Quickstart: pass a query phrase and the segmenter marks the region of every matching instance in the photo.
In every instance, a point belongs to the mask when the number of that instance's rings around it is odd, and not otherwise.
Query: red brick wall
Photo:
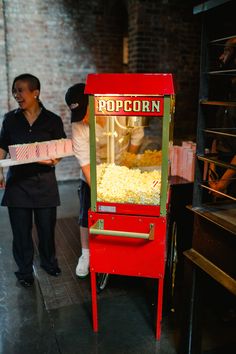
[[[133,72],[174,72],[177,91],[176,128],[176,136],[180,137],[186,134],[191,135],[194,130],[196,117],[199,47],[199,31],[197,19],[193,18],[191,4],[174,6],[175,0],[164,1],[150,0],[56,0],[43,1],[39,0],[19,0],[4,1],[0,0],[0,71],[1,75],[0,86],[1,94],[0,117],[8,110],[17,106],[11,96],[10,88],[12,81],[15,76],[24,72],[29,72],[39,77],[42,85],[41,98],[46,107],[62,117],[65,125],[65,129],[69,137],[71,133],[69,116],[69,112],[64,102],[64,95],[68,87],[77,82],[85,81],[87,74],[93,72],[121,72],[125,69],[122,63],[122,42],[124,33],[128,33],[130,49],[128,71]],[[57,168],[57,175],[60,180],[78,178],[78,166],[76,160],[71,157],[63,160]],[[188,130],[185,129],[188,121]],[[5,16],[4,23],[3,9]]]
[[[164,1],[159,1],[147,0],[141,1],[131,0],[129,3],[129,34],[130,60],[129,71],[134,72],[169,72],[174,74],[174,78],[176,93],[176,106],[174,135],[176,139],[187,138],[194,136],[196,128],[198,94],[200,43],[200,18],[192,15],[192,7],[190,1],[178,1],[174,0]]]
[[[6,56],[6,52],[5,31],[5,24],[3,10],[2,2],[0,0],[0,126],[1,124],[1,120],[3,112],[6,112],[8,109],[8,103],[7,84],[7,73]]]

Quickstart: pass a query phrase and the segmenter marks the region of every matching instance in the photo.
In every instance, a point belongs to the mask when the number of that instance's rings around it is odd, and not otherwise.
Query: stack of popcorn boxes
[[[194,181],[195,165],[196,147],[196,143],[195,143],[191,141],[183,141],[181,146],[175,145],[171,146],[169,149],[169,157],[171,168],[171,175],[174,176],[179,176],[189,181]]]
[[[60,139],[56,140],[38,142],[25,144],[9,145],[9,152],[12,160],[24,161],[25,160],[44,159],[62,157],[60,156],[73,154],[72,143],[71,139]]]

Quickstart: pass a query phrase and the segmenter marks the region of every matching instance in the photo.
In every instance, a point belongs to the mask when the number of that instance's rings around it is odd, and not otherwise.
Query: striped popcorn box
[[[59,139],[57,140],[56,141],[56,147],[57,155],[63,155],[65,152],[65,139]]]
[[[190,148],[187,147],[183,148],[182,165],[183,163],[182,176],[183,178],[188,179],[189,179],[189,172],[191,172],[187,169],[189,169],[188,160],[188,156],[189,152],[191,155],[192,149]]]
[[[12,160],[27,160],[28,156],[28,144],[19,144],[15,145],[10,145],[9,148],[9,152]]]
[[[189,150],[187,153],[187,162],[186,175],[186,179],[192,182],[193,181],[194,181],[195,164],[195,154],[193,150]]]
[[[38,143],[37,144],[37,157],[44,159],[48,157],[48,153],[47,142],[40,142]]]
[[[192,147],[193,142],[191,141],[182,141],[182,144],[183,148],[187,148],[191,149]]]
[[[174,145],[173,148],[173,160],[171,168],[171,175],[174,176],[178,175],[178,159],[179,151],[181,148],[180,146],[176,145]]]
[[[192,145],[192,149],[195,153],[196,151],[196,143],[193,143]]]
[[[47,144],[47,156],[50,157],[56,157],[57,153],[56,146],[56,140],[50,140],[52,141],[48,141]]]
[[[28,159],[33,159],[37,158],[37,143],[31,143],[33,144],[28,144]]]
[[[183,147],[181,146],[179,146],[177,152],[176,150],[177,154],[177,176],[183,177],[183,171],[184,167],[183,160]]]
[[[64,149],[65,154],[73,154],[72,141],[71,139],[63,139],[65,140],[65,144]]]

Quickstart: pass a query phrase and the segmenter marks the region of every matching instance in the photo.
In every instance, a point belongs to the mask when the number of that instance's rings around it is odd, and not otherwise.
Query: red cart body
[[[163,278],[165,261],[166,226],[166,217],[131,216],[115,214],[115,215],[93,212],[89,212],[89,226],[91,227],[99,220],[104,220],[104,230],[119,231],[148,234],[150,233],[150,228],[153,228],[153,239],[148,239],[124,237],[104,235],[97,235],[91,234],[90,241],[91,260],[90,265],[91,271],[95,271],[101,273],[106,273],[133,276],[139,276],[153,278]]]
[[[156,338],[160,339],[161,327],[163,289],[166,248],[166,212],[168,201],[168,158],[169,136],[169,126],[173,109],[173,103],[172,99],[174,92],[171,74],[92,74],[87,77],[86,91],[90,95],[90,123],[95,115],[122,115],[136,115],[163,116],[161,179],[160,204],[151,204],[117,203],[105,200],[99,201],[97,197],[96,165],[95,160],[91,158],[91,209],[89,213],[90,251],[90,266],[92,295],[93,325],[94,331],[98,330],[97,302],[96,289],[96,273],[103,273],[152,278],[158,279],[157,315],[156,328]],[[95,146],[95,128],[91,125],[91,141],[90,148]],[[93,148],[90,154],[94,154]],[[154,185],[156,181],[152,181]]]

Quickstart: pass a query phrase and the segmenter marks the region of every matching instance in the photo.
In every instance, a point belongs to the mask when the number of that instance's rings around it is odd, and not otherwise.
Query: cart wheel
[[[108,273],[100,273],[98,274],[97,285],[97,291],[98,293],[102,291],[106,286],[108,281],[109,275]]]
[[[173,312],[175,311],[174,306],[175,285],[176,275],[176,271],[178,259],[177,248],[177,226],[176,222],[173,222],[171,236],[171,240],[170,244],[168,261],[169,275],[169,287],[170,295],[171,311]]]

